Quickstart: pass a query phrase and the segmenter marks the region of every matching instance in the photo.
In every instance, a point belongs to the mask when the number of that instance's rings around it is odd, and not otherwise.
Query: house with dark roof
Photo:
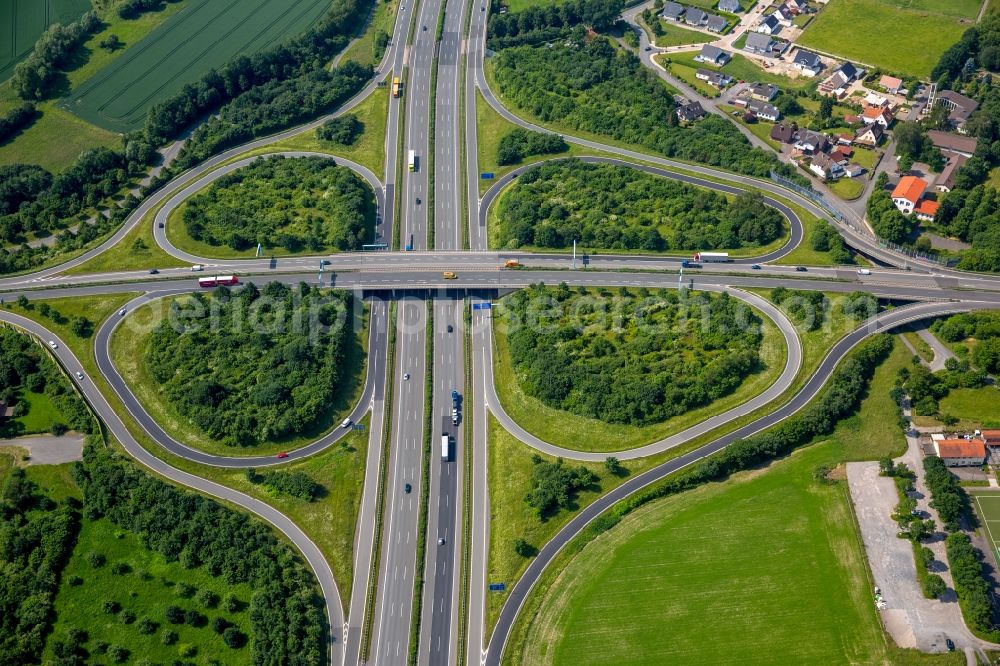
[[[885,130],[883,126],[876,123],[859,128],[854,136],[853,143],[873,147],[879,145],[884,135]]]
[[[793,61],[793,66],[800,71],[808,76],[815,76],[820,72],[823,66],[821,60],[818,55],[800,48],[797,51]]]
[[[706,25],[708,19],[708,15],[705,11],[698,8],[688,8],[685,13],[684,18],[684,22],[689,25],[700,27]]]
[[[794,15],[787,7],[783,5],[776,10],[772,15],[780,26],[791,28],[793,24]]]
[[[747,104],[748,111],[758,118],[774,122],[780,118],[780,110],[776,107],[768,103],[755,99],[750,99]]]
[[[844,62],[831,73],[818,87],[818,92],[825,95],[833,95],[838,98],[842,97],[847,93],[847,88],[851,82],[863,75],[864,71],[857,68],[850,62]]]
[[[812,158],[809,167],[810,171],[818,176],[827,180],[834,180],[843,177],[845,174],[843,166],[829,157],[829,156],[823,153],[819,153]]]
[[[728,24],[727,20],[721,16],[717,15],[711,15],[710,14],[705,27],[710,31],[718,33],[722,33],[726,28]]]
[[[828,137],[824,134],[809,130],[800,130],[797,134],[794,148],[806,153],[818,153],[823,152],[829,147],[830,143]]]
[[[772,14],[764,18],[757,26],[756,31],[758,33],[766,35],[774,35],[781,31],[781,26],[775,16]]]
[[[693,58],[696,61],[717,66],[723,66],[731,60],[731,54],[723,49],[713,46],[709,44],[705,44],[698,55]]]
[[[717,5],[718,10],[730,13],[739,13],[743,11],[741,4],[739,0],[719,0],[718,7]]]
[[[781,54],[787,44],[783,42],[771,39],[767,34],[756,33],[748,33],[746,42],[743,48],[749,53],[769,57],[775,57]]]
[[[941,192],[949,192],[955,187],[955,176],[958,170],[966,163],[968,158],[962,155],[952,153],[949,156],[946,164],[937,178],[935,182],[935,189]]]
[[[927,137],[931,140],[932,144],[944,153],[954,153],[968,158],[972,157],[976,150],[978,143],[976,138],[938,130],[927,130]]]
[[[696,78],[718,88],[723,88],[729,85],[732,81],[733,77],[723,72],[699,68],[696,72]]]
[[[960,132],[962,132],[966,121],[978,108],[979,104],[978,102],[966,96],[951,90],[947,90],[937,93],[934,104],[946,106],[949,110],[949,122]]]
[[[695,101],[678,107],[676,111],[678,118],[683,122],[693,122],[702,118],[707,114],[699,102]]]
[[[663,10],[661,12],[661,17],[666,20],[675,21],[680,21],[685,11],[685,7],[675,2],[669,1],[664,4]]]
[[[780,90],[775,84],[755,82],[750,85],[748,89],[750,96],[754,99],[768,102],[774,99],[779,94]]]
[[[786,0],[785,5],[792,13],[798,15],[809,11],[809,7],[806,0]]]
[[[786,144],[790,144],[794,142],[798,129],[797,124],[794,122],[788,124],[782,123],[778,123],[773,126],[770,133],[770,138],[775,141]]]

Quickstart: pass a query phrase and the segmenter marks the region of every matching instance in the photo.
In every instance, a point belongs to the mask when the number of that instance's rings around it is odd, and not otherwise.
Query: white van
[[[859,268],[857,271],[858,276],[859,275],[863,275],[864,276],[871,275],[871,271],[868,269],[863,268]]]
[[[203,265],[193,265],[190,270],[193,272],[200,272],[204,270],[204,269]]]

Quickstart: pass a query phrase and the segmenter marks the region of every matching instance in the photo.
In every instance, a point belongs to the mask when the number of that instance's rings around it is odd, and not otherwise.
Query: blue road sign
[[[471,306],[473,310],[491,310],[491,304],[489,301],[484,303],[475,303]]]
[[[501,592],[505,590],[505,583],[489,583],[489,591],[494,592]]]
[[[492,172],[482,172],[481,175],[481,179],[486,180],[490,180],[495,178],[495,174]]]

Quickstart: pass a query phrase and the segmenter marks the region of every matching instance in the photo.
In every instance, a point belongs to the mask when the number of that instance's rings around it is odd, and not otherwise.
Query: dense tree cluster
[[[221,108],[219,112],[203,123],[195,131],[178,156],[178,166],[184,167],[193,165],[216,153],[256,137],[268,135],[279,129],[301,122],[339,105],[360,90],[371,75],[371,69],[350,61],[331,71],[319,69],[288,79],[269,81],[249,89]]]
[[[244,447],[304,434],[323,426],[339,385],[349,379],[343,376],[344,357],[350,341],[351,327],[338,317],[345,314],[349,323],[352,298],[343,292],[322,293],[301,283],[295,290],[275,281],[260,291],[249,284],[230,298],[226,289],[210,297],[197,293],[189,300],[176,300],[170,306],[174,313],[151,332],[142,361],[156,383],[163,399],[212,439],[234,446]]]
[[[582,465],[574,467],[567,466],[561,458],[549,463],[536,454],[533,458],[532,487],[525,497],[527,504],[534,508],[539,518],[547,518],[562,509],[571,509],[577,492],[598,482],[598,476]]]
[[[783,164],[772,154],[754,148],[733,123],[712,114],[690,127],[678,127],[674,101],[666,85],[633,54],[618,50],[602,37],[590,41],[584,40],[537,47],[526,46],[504,49],[491,59],[499,89],[513,104],[544,122],[557,123],[577,130],[596,133],[650,149],[666,156],[707,164],[750,175],[767,177],[772,169],[794,179],[803,180],[789,165]]]
[[[497,163],[502,166],[517,164],[527,156],[534,155],[556,154],[568,150],[568,145],[562,137],[556,134],[545,132],[538,132],[519,127],[513,129],[500,139],[497,149]]]
[[[941,88],[946,88],[955,80],[974,72],[978,66],[991,71],[1000,71],[1000,15],[988,12],[979,23],[965,31],[961,39],[946,50],[933,70],[931,75]]]
[[[79,527],[79,516],[70,506],[56,503],[43,494],[37,484],[26,478],[24,469],[14,467],[7,474],[0,493],[0,664],[12,666],[39,662],[54,615],[53,602],[58,588],[60,575],[72,551]]]
[[[303,472],[273,471],[259,471],[253,468],[249,468],[246,473],[246,477],[251,483],[260,484],[278,493],[292,496],[310,502],[315,500],[325,492],[325,488]]]
[[[317,138],[326,141],[330,141],[347,146],[354,144],[364,131],[365,127],[355,114],[348,114],[328,120],[316,129]]]
[[[970,357],[973,365],[980,370],[993,374],[1000,373],[1000,312],[974,312],[953,315],[943,320],[937,320],[931,328],[946,342],[956,342],[971,338],[976,339],[976,344],[972,347]]]
[[[124,0],[117,6],[117,13],[120,18],[130,20],[138,18],[141,14],[160,10],[164,4],[164,0]],[[165,0],[169,2],[175,2],[178,0]]]
[[[776,287],[769,293],[769,299],[777,305],[806,331],[818,330],[826,319],[830,308],[830,303],[822,292],[810,290],[798,290],[781,287]]]
[[[11,80],[12,89],[23,99],[28,100],[43,99],[59,72],[60,68],[76,48],[92,34],[99,30],[102,24],[94,11],[89,11],[75,21],[65,26],[58,23],[52,25],[38,38],[31,53],[15,67]]]
[[[901,122],[894,127],[893,136],[896,142],[896,154],[909,159],[911,163],[917,161],[928,163],[936,171],[940,171],[944,164],[944,159],[939,149],[935,147],[927,134],[928,128],[927,123]]]
[[[958,185],[943,198],[936,223],[946,233],[970,242],[973,247],[963,255],[958,268],[983,271],[1000,271],[1000,194],[992,187],[981,182],[968,190],[961,189]],[[969,165],[973,163],[974,157],[959,170],[967,177],[970,172]],[[980,180],[984,180],[988,173],[988,165],[982,171]],[[998,151],[1000,153],[1000,141],[997,141]]]
[[[25,102],[14,108],[4,115],[0,117],[0,144],[2,144],[10,138],[17,132],[31,123],[37,115],[35,105],[29,102]]]
[[[966,533],[956,532],[948,535],[946,542],[946,550],[956,591],[965,620],[976,633],[986,636],[992,641],[1000,640],[1000,630],[993,620],[994,612],[991,587],[985,580],[981,561],[982,553],[971,545],[971,539]]]
[[[832,261],[837,264],[845,265],[855,263],[854,256],[844,241],[842,237],[833,226],[823,220],[818,220],[809,238],[811,247],[817,251],[828,252]]]
[[[27,413],[27,403],[21,400],[21,394],[25,391],[44,394],[50,398],[64,421],[63,432],[67,425],[81,432],[90,432],[93,426],[92,418],[84,402],[71,387],[68,381],[49,357],[30,337],[13,329],[0,328],[0,399],[13,407],[14,417]],[[4,437],[17,434],[18,423],[9,420],[0,430]]]
[[[730,202],[726,195],[623,166],[585,163],[574,159],[544,164],[528,170],[520,176],[515,187],[502,198],[498,212],[500,222],[499,241],[503,248],[527,246],[562,248],[570,246],[575,239],[585,247],[605,249],[680,250],[751,247],[765,244],[779,237],[783,231],[783,219],[776,210],[766,205],[758,193],[743,193]]]
[[[264,248],[282,247],[293,253],[306,248],[314,252],[360,250],[374,225],[375,203],[371,188],[350,169],[338,167],[333,159],[318,157],[287,158],[274,157],[260,159],[217,180],[203,192],[191,198],[183,210],[183,222],[190,238],[216,246],[227,246],[236,250],[250,249],[260,243]]]
[[[886,172],[881,172],[878,177],[871,196],[866,204],[867,218],[876,234],[880,237],[894,243],[906,243],[915,229],[915,219],[907,216],[900,212],[892,200],[890,193],[886,188],[888,177]]]
[[[926,482],[932,497],[930,504],[938,513],[946,528],[952,531],[959,529],[962,516],[969,511],[970,506],[968,496],[960,486],[959,479],[948,470],[941,458],[934,456],[925,456],[923,462]]]
[[[130,461],[106,448],[91,445],[86,448],[83,461],[73,468],[73,477],[84,492],[84,514],[91,519],[103,517],[138,536],[148,548],[188,568],[203,567],[210,575],[223,577],[229,583],[247,582],[255,591],[248,609],[252,632],[251,648],[254,663],[316,665],[323,663],[326,651],[323,604],[313,576],[289,546],[278,540],[272,531],[260,521],[197,494],[181,490],[141,471]],[[177,632],[172,632],[170,643],[177,640]],[[168,637],[165,629],[162,641],[168,645]]]
[[[915,358],[911,367],[900,368],[896,382],[904,395],[909,395],[915,414],[927,416],[939,414],[939,401],[948,395],[952,388],[981,388],[987,384],[987,374],[981,369],[972,367],[967,360],[952,358],[946,362],[946,368],[933,373]],[[953,417],[941,413],[940,418],[944,421],[950,421]]]
[[[488,30],[489,36],[488,47],[495,50],[525,44],[537,44],[558,39],[569,34],[573,26],[584,26],[599,31],[608,29],[616,22],[624,5],[623,0],[567,0],[560,3],[531,6],[514,13],[501,13],[499,0],[490,15]]]
[[[706,404],[735,390],[746,376],[760,367],[761,322],[748,308],[726,294],[701,293],[679,297],[677,293],[664,290],[659,297],[639,297],[626,291],[617,298],[571,292],[568,288],[548,289],[540,284],[511,295],[504,302],[510,321],[509,341],[511,361],[525,391],[551,407],[611,423],[643,425],[659,422]]]

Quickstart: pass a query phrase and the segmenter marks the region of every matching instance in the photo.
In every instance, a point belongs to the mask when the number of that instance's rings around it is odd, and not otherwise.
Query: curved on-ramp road
[[[787,352],[785,367],[777,380],[760,393],[735,407],[701,421],[682,431],[647,445],[621,451],[587,452],[564,448],[546,442],[527,431],[507,414],[497,394],[493,369],[491,332],[487,331],[486,341],[482,349],[487,402],[490,409],[504,428],[522,442],[540,451],[553,456],[569,459],[601,462],[611,455],[623,460],[642,458],[661,453],[696,438],[773,402],[791,386],[801,367],[802,359],[801,344],[795,327],[777,307],[765,299],[754,294],[725,286],[701,285],[698,290],[727,293],[756,308],[773,321],[782,334]]]
[[[883,332],[907,323],[933,317],[991,307],[995,304],[969,301],[964,303],[942,302],[926,302],[882,312],[842,338],[835,344],[806,384],[790,401],[773,412],[690,452],[662,464],[632,478],[583,509],[542,548],[514,586],[502,609],[484,656],[483,666],[500,666],[502,656],[517,616],[528,595],[547,567],[569,541],[577,535],[594,519],[620,501],[644,488],[721,450],[737,440],[749,437],[788,418],[806,406],[821,390],[839,362],[857,345],[871,335]]]
[[[337,442],[350,431],[335,424],[333,430],[310,444],[288,451],[286,458],[279,459],[274,456],[220,456],[206,453],[179,442],[165,432],[140,403],[113,363],[110,353],[110,342],[116,327],[129,323],[128,315],[139,306],[164,298],[191,293],[190,287],[173,290],[152,292],[137,297],[124,306],[125,315],[113,314],[100,326],[95,336],[94,352],[98,369],[134,419],[153,440],[174,455],[199,463],[217,467],[238,468],[259,467],[289,462],[319,453]],[[381,395],[386,374],[380,370],[386,363],[388,336],[387,330],[388,306],[384,300],[370,299],[368,359],[362,395],[348,417],[357,423],[370,408],[375,395]]]
[[[232,489],[175,468],[153,455],[140,445],[92,381],[86,378],[84,367],[61,339],[40,324],[22,316],[0,310],[0,320],[23,330],[45,342],[54,341],[58,346],[52,352],[73,378],[81,392],[97,415],[132,458],[155,473],[179,484],[246,509],[272,525],[286,536],[302,554],[316,576],[323,594],[331,633],[330,644],[332,663],[341,663],[343,659],[341,638],[344,632],[344,613],[340,603],[340,595],[330,567],[317,545],[287,516],[264,502]],[[75,380],[75,372],[84,373],[85,380]]]

